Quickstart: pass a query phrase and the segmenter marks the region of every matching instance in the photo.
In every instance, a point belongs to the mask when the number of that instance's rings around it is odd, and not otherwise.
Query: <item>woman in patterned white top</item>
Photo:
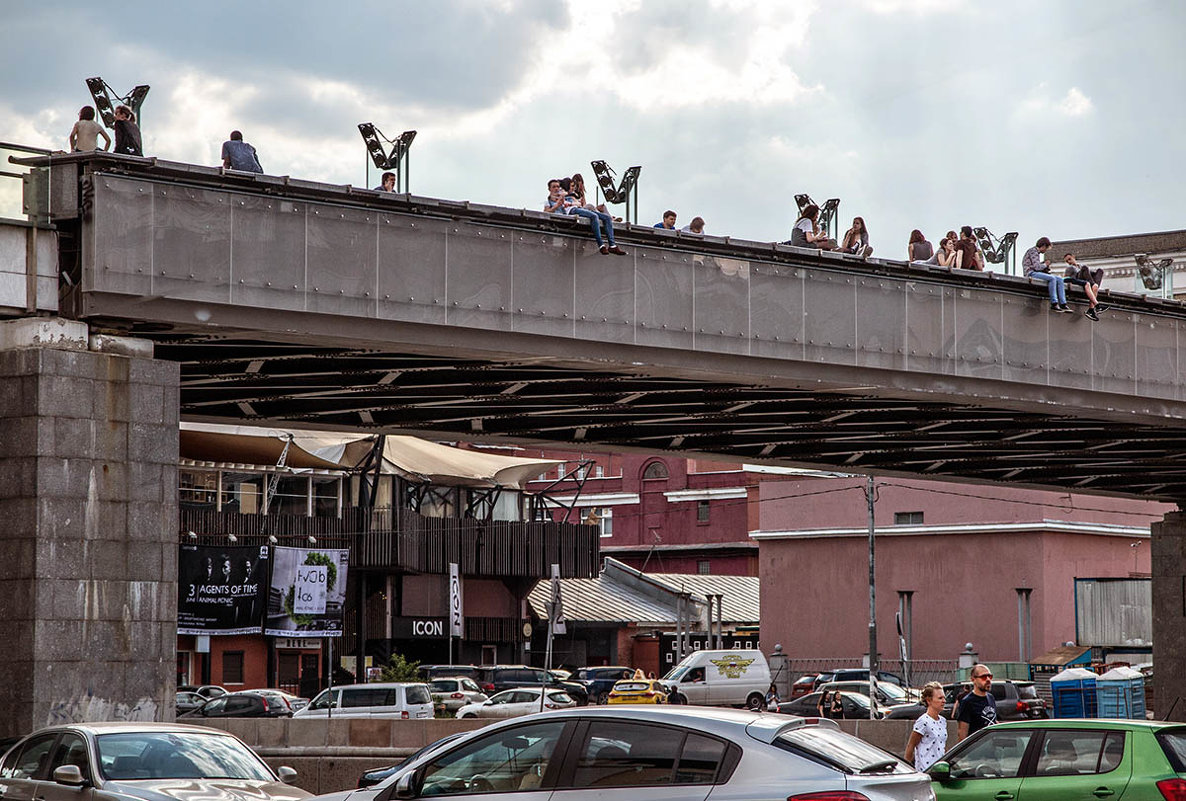
[[[928,682],[922,689],[922,701],[926,711],[915,721],[905,752],[906,761],[912,763],[916,770],[924,771],[941,758],[946,749],[947,733],[947,721],[941,716],[945,703],[945,697],[942,685],[937,682]]]

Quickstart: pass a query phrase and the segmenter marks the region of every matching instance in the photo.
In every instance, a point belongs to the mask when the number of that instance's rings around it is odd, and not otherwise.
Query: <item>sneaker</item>
[[[1094,308],[1088,308],[1084,313],[1086,317],[1093,321],[1099,321],[1099,318]]]
[[[1060,311],[1065,313],[1069,313],[1073,310],[1066,304],[1060,304]]]
[[[604,244],[600,246],[599,250],[602,255],[607,255],[610,251],[608,246]]]
[[[607,252],[617,255],[624,256],[628,254],[620,248],[616,244],[609,247]]]
[[[1053,313],[1061,313],[1062,311],[1058,304],[1050,304],[1050,311]]]
[[[872,246],[867,245],[860,250],[859,254],[862,258],[867,259],[872,255],[873,251]]]
[[[1097,303],[1094,310],[1098,313],[1107,311],[1110,309],[1110,305],[1101,303]]]

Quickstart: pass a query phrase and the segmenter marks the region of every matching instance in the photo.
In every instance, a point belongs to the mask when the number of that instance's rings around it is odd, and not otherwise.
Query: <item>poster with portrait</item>
[[[349,549],[297,548],[275,546],[273,550],[272,577],[268,595],[265,629],[267,635],[298,637],[336,637],[342,634]]]
[[[260,633],[267,599],[269,552],[268,546],[219,546],[186,544],[179,547],[178,572],[178,634],[225,635]]]

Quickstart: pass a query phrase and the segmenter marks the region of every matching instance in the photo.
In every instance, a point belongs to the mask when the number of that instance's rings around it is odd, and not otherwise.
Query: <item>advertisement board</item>
[[[349,549],[298,548],[274,546],[272,575],[267,602],[266,634],[285,637],[336,637],[342,634]]]
[[[178,569],[178,634],[223,635],[258,633],[261,629],[266,598],[270,549],[266,546],[217,546],[188,544],[179,546]]]

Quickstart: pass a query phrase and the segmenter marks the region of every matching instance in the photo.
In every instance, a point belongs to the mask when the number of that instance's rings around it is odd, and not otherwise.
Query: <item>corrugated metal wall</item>
[[[1152,646],[1152,615],[1151,580],[1142,578],[1126,579],[1075,579],[1076,628],[1077,643],[1084,646]]]

